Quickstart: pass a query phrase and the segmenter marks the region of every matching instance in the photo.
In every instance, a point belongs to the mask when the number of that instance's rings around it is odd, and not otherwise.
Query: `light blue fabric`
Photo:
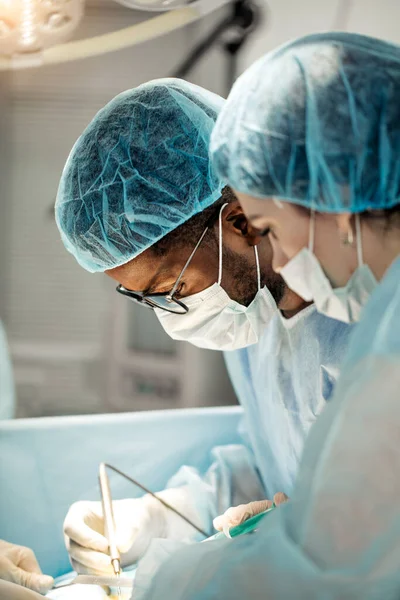
[[[213,518],[230,506],[266,496],[270,493],[291,487],[301,446],[309,427],[330,393],[337,374],[339,357],[346,342],[348,327],[319,315],[312,306],[283,328],[281,317],[272,323],[270,333],[266,332],[257,346],[227,354],[227,360],[238,396],[246,411],[245,425],[246,439],[238,435],[239,419],[243,420],[243,412],[238,408],[179,411],[79,417],[32,419],[0,424],[0,455],[13,457],[13,461],[0,461],[0,487],[4,493],[0,494],[0,538],[33,547],[44,570],[53,575],[61,575],[69,569],[62,533],[62,522],[71,503],[78,500],[99,498],[96,473],[100,462],[105,460],[127,471],[155,491],[168,486],[188,485],[195,505],[199,507],[203,527],[211,532]],[[142,493],[117,476],[111,475],[111,484],[115,498],[132,497]],[[278,378],[282,381],[282,391],[277,393]],[[281,453],[277,452],[281,435]]]
[[[145,600],[212,600],[274,599],[325,600],[397,600],[400,595],[400,509],[398,500],[400,493],[400,461],[399,442],[400,420],[400,257],[392,266],[372,296],[352,337],[341,375],[332,399],[312,429],[306,443],[298,478],[290,502],[274,511],[263,522],[257,534],[219,543],[193,545],[177,552],[164,563],[154,578]]]
[[[330,398],[339,373],[339,368],[345,352],[352,327],[326,317],[317,312],[315,306],[311,306],[287,321],[278,312],[257,344],[238,351],[224,353],[227,367],[238,398],[244,409],[244,425],[265,489],[267,498],[272,498],[274,494],[280,491],[291,494],[305,440],[312,425]]]
[[[190,482],[193,501],[204,519],[209,511],[210,517],[225,509],[230,497],[234,500],[229,506],[252,500],[272,497],[279,490],[291,495],[304,443],[311,427],[332,395],[352,327],[321,315],[314,306],[310,306],[291,319],[284,319],[278,311],[258,343],[245,349],[224,353],[230,377],[239,400],[244,409],[244,414],[240,429],[245,445],[232,447],[219,447],[216,452],[216,460],[205,477],[186,467],[183,471],[187,478],[178,481],[179,485]],[[140,564],[135,586],[135,600],[145,598],[154,575],[161,563],[177,550],[177,544],[164,541],[155,541]],[[257,474],[259,474],[262,489],[257,491]],[[205,520],[202,526],[209,527],[212,523]],[[245,443],[254,455],[252,461]],[[210,481],[211,471],[215,477]]]
[[[211,141],[211,153],[217,172],[235,190],[257,197],[276,197],[324,212],[359,212],[372,208],[387,208],[397,204],[400,193],[400,47],[369,37],[348,33],[328,32],[301,38],[264,56],[249,68],[236,82],[218,119]]]
[[[2,322],[0,320],[0,420],[13,418],[15,415],[15,393],[13,372],[6,335]]]
[[[64,542],[62,525],[70,505],[77,500],[99,500],[98,469],[100,462],[105,461],[125,471],[155,491],[165,488],[168,479],[184,464],[190,465],[200,473],[206,473],[212,461],[211,452],[217,447],[234,448],[242,443],[237,431],[242,412],[239,407],[155,411],[148,413],[117,414],[9,420],[0,422],[0,538],[33,548],[44,572],[54,576],[59,576],[71,570]],[[114,499],[140,496],[143,492],[113,472],[109,477]]]
[[[205,474],[188,466],[183,467],[168,483],[169,487],[189,486],[190,496],[199,513],[203,528],[212,533],[212,519],[230,507],[257,499],[272,498],[275,493],[282,491],[290,496],[297,471],[304,443],[311,427],[329,399],[339,374],[339,367],[346,349],[352,327],[319,314],[314,306],[310,306],[291,319],[285,320],[278,311],[258,343],[245,349],[224,353],[230,377],[240,403],[244,409],[244,416],[240,428],[243,444],[215,448],[212,453],[214,460],[209,470]]]
[[[56,220],[64,245],[84,268],[91,272],[104,271],[126,263],[144,251],[167,234],[217,200],[224,185],[216,175],[209,162],[209,140],[217,115],[223,104],[222,98],[197,86],[178,79],[162,79],[150,82],[118,95],[99,112],[75,144],[64,169],[58,192],[55,210]]]
[[[211,465],[207,471],[202,471],[189,465],[184,465],[168,482],[167,487],[187,487],[189,492],[190,504],[196,508],[201,526],[210,535],[216,532],[213,528],[213,519],[224,512],[231,506],[247,503],[255,499],[265,497],[265,490],[259,473],[257,461],[251,448],[247,445],[245,440],[239,440],[245,442],[233,445],[217,446],[213,448],[208,458],[212,460]],[[194,533],[191,540],[201,541],[204,539],[202,535]]]

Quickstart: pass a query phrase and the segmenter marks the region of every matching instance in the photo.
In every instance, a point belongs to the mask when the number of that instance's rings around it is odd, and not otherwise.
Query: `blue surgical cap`
[[[389,208],[399,203],[400,173],[400,47],[375,39],[355,34],[331,33],[304,37],[262,57],[238,79],[218,119],[211,140],[211,156],[218,174],[235,190],[256,197],[275,197],[324,212],[360,212],[365,210]]]
[[[104,271],[127,263],[190,218],[215,202],[220,196],[224,185],[213,170],[209,158],[210,135],[223,102],[222,98],[199,87],[177,79],[163,79],[150,82],[118,95],[98,113],[75,144],[65,166],[60,183],[55,207],[56,221],[66,248],[86,270],[93,272]]]

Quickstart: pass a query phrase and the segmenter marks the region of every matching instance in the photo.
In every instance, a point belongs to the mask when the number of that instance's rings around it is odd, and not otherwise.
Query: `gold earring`
[[[340,236],[342,245],[347,246],[352,246],[354,241],[353,230],[352,232],[351,226],[350,228],[346,234],[344,233],[340,234],[342,235]]]

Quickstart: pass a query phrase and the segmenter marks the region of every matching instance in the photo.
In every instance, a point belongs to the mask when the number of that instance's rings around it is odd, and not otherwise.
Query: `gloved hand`
[[[0,600],[43,600],[43,596],[33,591],[10,582],[2,580],[0,580]]]
[[[231,528],[241,524],[250,518],[270,508],[274,505],[278,506],[289,499],[284,493],[280,492],[275,495],[273,501],[267,500],[256,501],[230,508],[223,514],[214,519],[213,524],[218,531],[222,531],[229,537],[228,533]]]
[[[36,592],[43,594],[50,590],[54,583],[53,577],[43,575],[33,551],[31,549],[13,544],[0,540],[0,579],[28,588]]]
[[[193,527],[150,495],[146,495],[141,498],[113,501],[113,508],[118,550],[121,554],[121,563],[123,567],[133,564],[143,556],[154,537],[182,540],[195,536],[197,532]],[[73,568],[79,573],[108,574],[113,573],[108,552],[108,542],[104,534],[104,522],[101,502],[80,501],[72,505],[64,522],[64,529],[66,545],[70,555]],[[156,494],[177,509],[199,526],[201,526],[199,517],[191,502],[186,487],[166,490]]]

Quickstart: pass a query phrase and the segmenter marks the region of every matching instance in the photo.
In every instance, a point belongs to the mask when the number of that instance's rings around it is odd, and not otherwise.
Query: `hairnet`
[[[211,141],[211,155],[218,173],[236,190],[257,197],[276,197],[324,212],[360,212],[364,210],[389,208],[399,203],[400,171],[400,47],[376,39],[355,34],[330,33],[307,36],[264,56],[245,72],[236,83],[217,121]]]
[[[211,166],[209,159],[209,145],[211,132],[224,99],[199,87],[177,79],[164,79],[150,82],[118,95],[97,114],[73,147],[62,174],[55,207],[56,219],[64,245],[84,268],[91,272],[102,271],[124,264],[141,253],[174,229],[218,199],[223,186]]]

